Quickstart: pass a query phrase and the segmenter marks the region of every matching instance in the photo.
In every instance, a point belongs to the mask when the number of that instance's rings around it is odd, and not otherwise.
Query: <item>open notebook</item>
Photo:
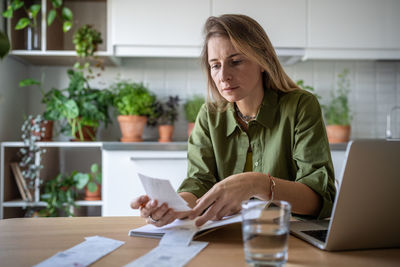
[[[129,236],[134,236],[154,238],[161,238],[168,231],[176,229],[180,227],[190,228],[193,229],[197,229],[197,233],[196,233],[195,237],[198,237],[203,234],[207,233],[220,227],[226,225],[235,223],[243,221],[240,213],[235,215],[224,217],[223,219],[216,221],[209,221],[200,227],[196,227],[194,223],[196,220],[180,220],[178,219],[171,223],[162,227],[157,227],[153,225],[149,224],[129,231]]]

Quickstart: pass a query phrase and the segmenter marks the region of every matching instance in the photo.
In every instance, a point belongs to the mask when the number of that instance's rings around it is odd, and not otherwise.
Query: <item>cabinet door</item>
[[[158,178],[169,179],[174,189],[177,189],[186,176],[187,168],[187,151],[107,151],[103,150],[103,205],[102,216],[120,216],[139,215],[139,211],[135,211],[130,208],[130,204],[131,200],[145,193],[137,174],[139,172],[149,176]]]
[[[261,24],[267,33],[272,43],[276,47],[306,47],[306,0],[250,0],[246,1],[240,0],[214,0],[212,3],[212,14],[216,16],[228,13],[243,14],[251,17]]]
[[[149,0],[145,1],[139,0],[112,0],[111,5],[113,44],[118,46],[121,45],[130,46],[134,45],[139,46],[200,46],[202,38],[202,28],[206,19],[210,14],[209,1],[185,0]]]
[[[350,0],[339,0],[335,1],[325,0],[309,0],[309,47],[314,48],[354,48],[377,49],[389,49],[387,48],[399,49],[400,45],[400,35],[398,29],[400,25],[400,1],[394,0]]]

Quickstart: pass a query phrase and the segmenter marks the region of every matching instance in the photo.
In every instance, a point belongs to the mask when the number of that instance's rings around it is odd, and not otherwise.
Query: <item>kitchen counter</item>
[[[154,141],[152,142],[146,141],[144,142],[131,142],[127,143],[117,142],[103,142],[102,148],[105,150],[141,150],[141,151],[145,150],[153,151],[151,150],[166,151],[178,151],[187,150],[187,141],[175,142],[165,143],[161,143]],[[345,151],[348,143],[339,143],[337,144],[330,144],[330,149],[333,151]]]
[[[145,141],[147,142],[131,142],[127,143],[119,142],[103,142],[102,146],[103,150],[119,150],[117,151],[136,150],[145,151],[147,150],[151,151],[155,150],[160,151],[186,151],[187,149],[187,141],[179,142],[162,143],[158,142],[154,141],[155,142],[151,142]]]

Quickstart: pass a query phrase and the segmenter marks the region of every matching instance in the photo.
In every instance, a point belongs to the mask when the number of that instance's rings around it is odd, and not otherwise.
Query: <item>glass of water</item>
[[[248,264],[255,266],[283,266],[287,260],[287,254],[289,230],[291,209],[291,205],[285,201],[272,201],[270,204],[266,201],[251,200],[242,202],[242,231],[244,246],[245,257]]]

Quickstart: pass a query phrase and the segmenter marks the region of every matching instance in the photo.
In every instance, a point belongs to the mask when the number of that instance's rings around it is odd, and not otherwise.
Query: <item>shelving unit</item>
[[[73,28],[65,34],[62,30],[62,22],[57,17],[51,26],[47,26],[47,15],[52,3],[48,0],[40,0],[42,8],[41,12],[38,16],[38,23],[41,47],[40,50],[26,50],[25,45],[25,34],[26,30],[14,30],[15,26],[19,19],[25,15],[23,10],[18,10],[12,19],[8,21],[8,31],[12,48],[10,55],[20,58],[24,62],[36,65],[72,65],[77,61],[75,49],[73,42],[73,35],[75,31],[85,24],[90,24],[101,33],[104,42],[98,46],[98,52],[94,54],[104,61],[104,65],[120,65],[121,59],[114,57],[111,44],[110,33],[109,12],[107,8],[107,0],[64,0],[64,5],[72,10],[74,17]]]
[[[43,182],[54,178],[60,173],[66,173],[70,174],[73,170],[84,172],[88,172],[91,164],[95,162],[101,165],[101,154],[102,142],[38,142],[38,146],[47,150],[42,156],[41,164],[45,167],[40,171],[40,177]],[[34,202],[29,202],[22,200],[16,184],[15,179],[9,166],[11,162],[15,161],[19,158],[17,154],[20,148],[25,146],[22,142],[3,142],[1,145],[1,155],[0,198],[0,219],[7,218],[20,217],[24,216],[25,208],[36,208],[45,207],[46,203],[39,200],[41,187],[31,192],[36,196]],[[103,205],[103,201],[91,201],[80,200],[76,201],[77,208],[73,209],[80,216],[94,215],[101,216],[101,209]]]

